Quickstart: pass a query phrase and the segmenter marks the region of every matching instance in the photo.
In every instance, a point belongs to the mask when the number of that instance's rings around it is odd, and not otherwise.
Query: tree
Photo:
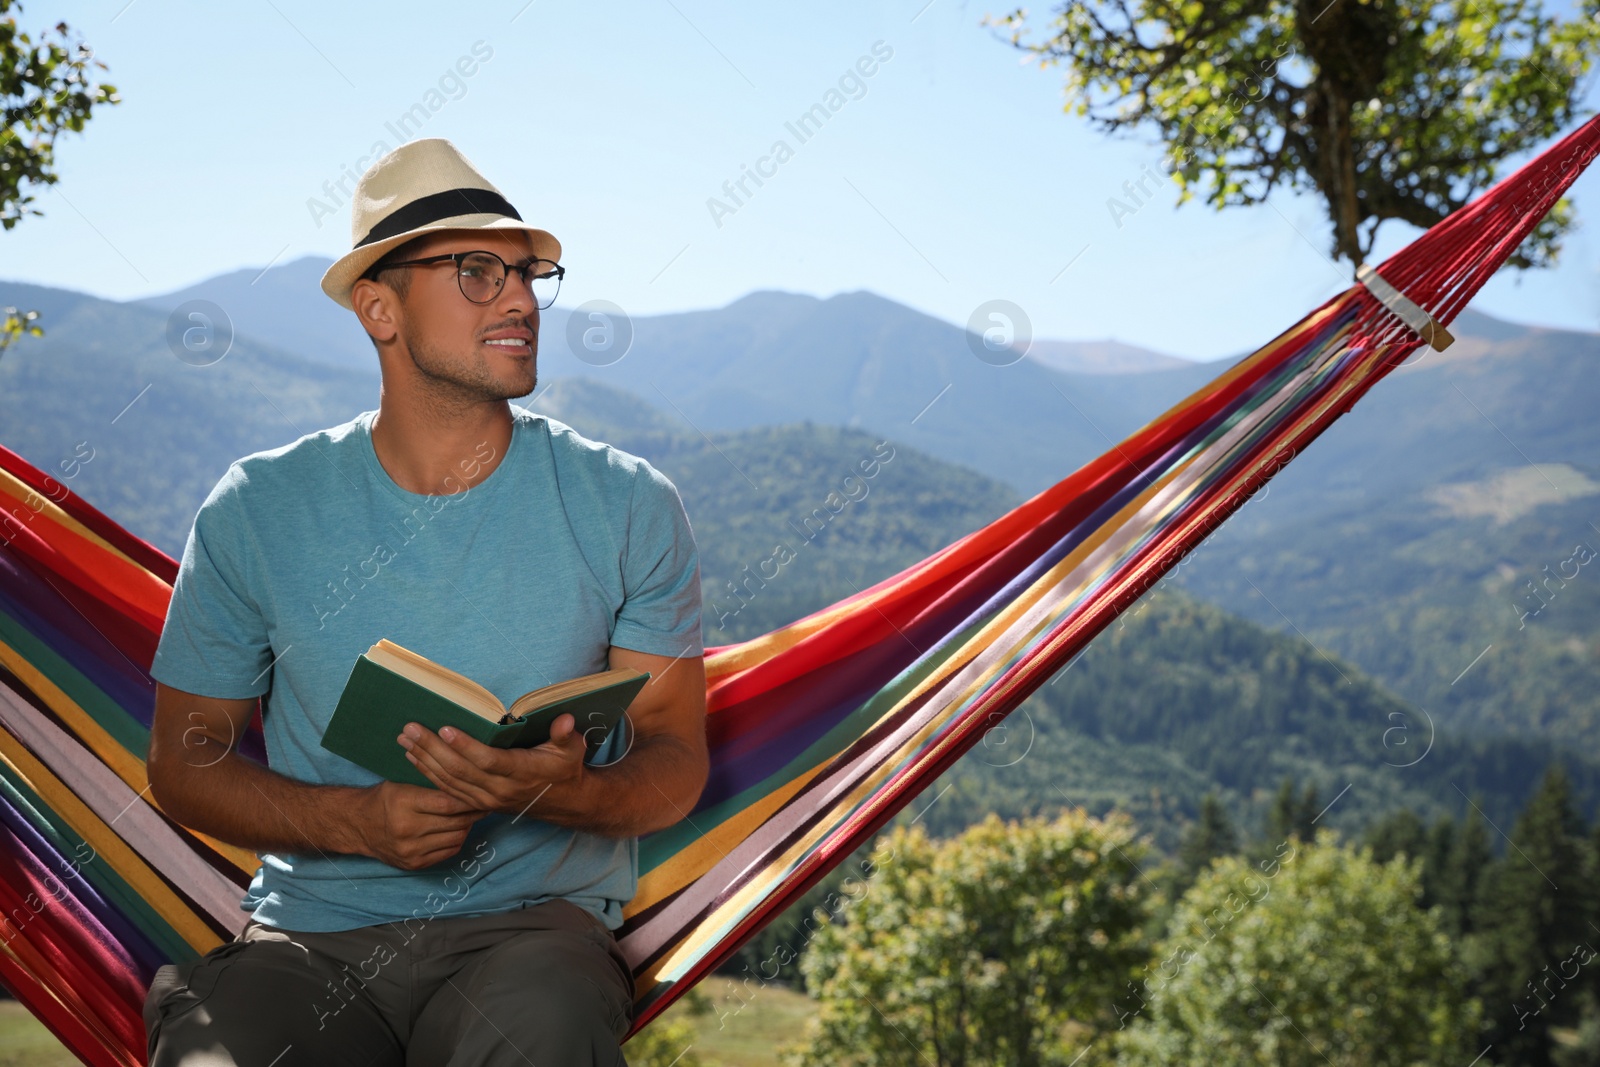
[[[104,70],[106,65],[92,58],[93,50],[81,42],[68,45],[69,28],[64,21],[53,27],[61,41],[50,41],[47,30],[37,41],[18,29],[16,18],[5,14],[14,6],[20,11],[18,0],[0,0],[0,43],[0,103],[5,119],[0,125],[0,224],[8,231],[29,214],[42,216],[43,212],[29,206],[34,198],[23,186],[56,184],[54,149],[56,137],[65,130],[81,132],[95,106],[120,103],[114,85],[91,84],[87,69],[92,65]],[[0,352],[23,335],[42,336],[42,330],[33,323],[39,314],[6,307],[0,310]]]
[[[800,965],[807,945],[840,904],[850,899],[842,890],[852,871],[869,861],[877,841],[876,836],[856,849],[850,858],[834,867],[794,903],[766,924],[719,967],[714,973],[742,983],[748,989],[759,989],[772,984],[789,987],[798,992],[808,992]]]
[[[1593,981],[1600,941],[1590,923],[1596,918],[1586,827],[1572,805],[1570,785],[1564,767],[1554,763],[1515,825],[1507,852],[1488,869],[1481,886],[1474,921],[1479,933],[1473,954],[1485,1003],[1491,1007],[1489,1038],[1507,1062],[1542,1067],[1553,1064],[1550,1027],[1574,1025],[1581,1017],[1584,1001],[1576,985]]]
[[[1428,828],[1410,808],[1397,811],[1371,825],[1363,837],[1375,861],[1383,864],[1398,855],[1421,860],[1421,892],[1417,902],[1420,909],[1440,907],[1439,924],[1453,940],[1471,933],[1479,884],[1493,857],[1485,824],[1474,808],[1459,826],[1450,816],[1443,816]]]
[[[1238,840],[1225,808],[1215,792],[1209,792],[1202,797],[1198,817],[1185,834],[1180,846],[1177,858],[1178,889],[1187,888],[1214,859],[1232,854],[1238,849]]]
[[[703,1020],[714,1014],[716,1009],[710,998],[703,989],[697,987],[689,990],[680,1001],[635,1034],[623,1048],[628,1063],[635,1067],[704,1067],[705,1062],[692,1048],[696,1041],[695,1026],[689,1019]]]
[[[1113,1003],[1149,950],[1141,931],[1151,894],[1137,864],[1147,851],[1124,815],[1102,821],[1071,808],[1049,823],[1042,817],[1004,824],[993,814],[948,842],[933,842],[920,825],[893,829],[874,852],[869,881],[845,883],[853,900],[814,937],[801,966],[820,1004],[807,1047],[791,1050],[791,1063],[921,1067],[1068,1064],[1101,1032],[1114,1025]]]
[[[1303,841],[1312,841],[1315,831],[1315,821],[1321,813],[1314,784],[1308,783],[1301,797],[1295,797],[1293,778],[1285,776],[1268,813],[1265,829],[1265,839],[1257,846],[1269,854],[1281,842],[1293,838]]]
[[[1436,858],[1429,861],[1438,865],[1432,893],[1441,910],[1445,929],[1455,937],[1461,937],[1474,932],[1474,910],[1484,872],[1490,867],[1493,859],[1487,828],[1475,807],[1466,814],[1458,828],[1448,820],[1442,820],[1435,828],[1436,839],[1448,832],[1449,841],[1437,843]]]
[[[39,312],[35,310],[24,311],[14,306],[0,307],[0,355],[12,343],[24,336],[43,336],[43,329],[33,323],[39,318]]]
[[[1118,1065],[1152,1067],[1176,1064],[1216,1067],[1350,1067],[1374,1065],[1462,1067],[1479,1051],[1471,1046],[1481,1008],[1466,992],[1466,974],[1431,912],[1418,912],[1414,902],[1420,891],[1418,862],[1399,857],[1380,866],[1367,850],[1338,845],[1334,831],[1324,829],[1313,842],[1290,841],[1276,859],[1255,866],[1240,858],[1224,859],[1205,872],[1179,902],[1143,984],[1141,1009],[1115,1040]]]
[[[1317,190],[1333,223],[1333,253],[1357,264],[1371,251],[1381,222],[1396,218],[1426,229],[1494,182],[1500,164],[1561,131],[1577,115],[1600,44],[1600,0],[1578,0],[1578,16],[1565,21],[1547,15],[1537,0],[1069,0],[1055,14],[1048,39],[1024,42],[1026,8],[986,22],[1010,28],[1012,45],[1039,56],[1042,68],[1066,62],[1068,107],[1107,133],[1153,124],[1165,145],[1167,162],[1184,202],[1209,178],[1205,201],[1217,207],[1261,203],[1276,185]],[[1553,263],[1573,215],[1563,199],[1509,262],[1518,268]]]
[[[1372,824],[1365,833],[1365,842],[1369,847],[1376,862],[1385,863],[1399,854],[1414,859],[1425,858],[1428,845],[1428,830],[1413,810],[1404,808],[1390,814]]]

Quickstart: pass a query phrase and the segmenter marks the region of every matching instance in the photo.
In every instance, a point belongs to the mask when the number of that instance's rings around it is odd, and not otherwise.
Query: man
[[[356,314],[377,348],[383,382],[378,410],[232,464],[196,515],[151,673],[158,685],[148,762],[152,796],[173,819],[260,854],[261,864],[240,906],[252,914],[241,935],[196,961],[159,970],[144,1006],[151,1065],[625,1065],[618,1044],[633,1021],[632,973],[613,936],[637,887],[637,835],[678,823],[696,803],[708,775],[697,553],[675,488],[645,462],[508,403],[534,391],[539,310],[555,297],[560,243],[529,224],[446,139],[422,139],[395,149],[363,176],[352,202],[353,249],[326,272],[323,290]],[[437,789],[385,781],[318,745],[357,655],[384,636],[469,676],[507,702],[526,690],[614,666],[650,671],[651,680],[591,760],[569,714],[555,720],[550,741],[534,749],[500,750],[411,724],[394,740]],[[268,768],[234,750],[261,697]]]

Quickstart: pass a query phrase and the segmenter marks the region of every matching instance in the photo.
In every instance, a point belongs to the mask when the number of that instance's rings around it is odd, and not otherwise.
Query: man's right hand
[[[439,790],[410,784],[385,781],[364,789],[357,814],[356,831],[360,852],[378,859],[391,866],[407,870],[421,869],[453,857],[460,851],[474,822],[489,812],[477,809]]]
[[[284,776],[234,750],[256,711],[257,698],[210,698],[158,684],[146,766],[151,796],[168,816],[191,828],[242,848],[257,851],[343,853],[369,855],[399,869],[415,870],[449,859],[460,851],[473,823],[487,813],[438,790],[404,783],[383,782],[366,787],[313,784]]]

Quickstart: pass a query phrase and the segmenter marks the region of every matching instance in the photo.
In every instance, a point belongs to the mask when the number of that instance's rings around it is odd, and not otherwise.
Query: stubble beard
[[[474,359],[464,361],[429,345],[407,324],[401,328],[410,358],[419,375],[421,388],[439,406],[465,408],[488,401],[504,401],[530,395],[537,387],[537,335],[535,335],[527,370],[529,376],[524,387],[521,370],[517,370],[509,379],[495,376],[489,369],[488,356],[478,344],[474,343]]]

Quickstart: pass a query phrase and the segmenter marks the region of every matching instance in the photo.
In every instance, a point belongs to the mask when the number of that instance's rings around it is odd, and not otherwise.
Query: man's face
[[[498,401],[526,396],[536,388],[536,360],[539,311],[521,272],[509,270],[499,294],[486,304],[475,304],[462,295],[453,261],[403,268],[411,273],[409,290],[401,302],[400,333],[422,386],[442,399]],[[409,260],[472,250],[492,251],[513,267],[533,257],[531,237],[524,231],[445,231],[430,235],[404,258]]]

